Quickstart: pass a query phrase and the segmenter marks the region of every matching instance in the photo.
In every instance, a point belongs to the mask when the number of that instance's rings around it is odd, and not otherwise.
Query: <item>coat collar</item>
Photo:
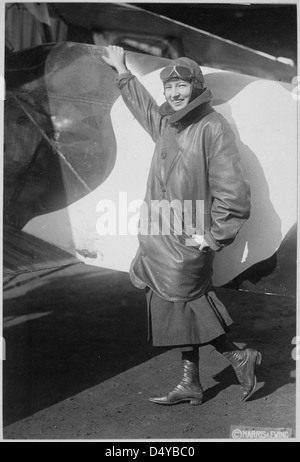
[[[161,116],[165,117],[169,117],[168,123],[173,124],[179,122],[184,122],[183,119],[188,115],[192,116],[191,112],[193,111],[198,115],[198,111],[195,111],[197,109],[204,105],[207,107],[207,103],[211,103],[213,96],[211,90],[205,89],[202,94],[197,97],[192,101],[184,108],[178,111],[174,111],[171,107],[167,101],[160,107],[159,111]],[[208,105],[211,107],[211,104]],[[190,117],[187,118],[190,119]]]

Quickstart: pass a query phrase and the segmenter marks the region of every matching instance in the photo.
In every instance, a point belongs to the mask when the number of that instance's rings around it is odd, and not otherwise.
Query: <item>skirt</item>
[[[233,322],[225,307],[212,290],[195,300],[187,302],[171,302],[163,299],[150,289],[146,288],[146,293],[148,312],[148,340],[152,341],[153,346],[164,347],[173,347],[208,344],[213,340],[229,332],[229,327]]]

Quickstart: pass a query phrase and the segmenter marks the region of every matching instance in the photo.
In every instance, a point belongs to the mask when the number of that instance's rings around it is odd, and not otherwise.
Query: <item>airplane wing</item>
[[[172,57],[172,50],[177,52],[181,56],[187,56],[204,66],[247,74],[279,81],[291,82],[297,74],[297,68],[279,61],[276,57],[245,46],[203,30],[146,10],[136,6],[124,3],[79,3],[75,9],[71,3],[50,3],[50,11],[56,16],[60,18],[74,30],[74,38],[79,36],[79,42],[97,37],[98,30],[105,40],[127,47],[136,41],[136,46],[142,46],[149,42],[149,47],[156,48],[156,53],[167,48],[168,57]],[[152,55],[151,49],[147,51]]]

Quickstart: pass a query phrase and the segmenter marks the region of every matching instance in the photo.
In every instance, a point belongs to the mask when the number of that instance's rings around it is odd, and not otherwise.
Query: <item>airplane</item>
[[[96,224],[100,217],[98,203],[108,199],[117,205],[121,197],[128,202],[143,199],[154,145],[150,137],[138,124],[124,104],[115,85],[116,73],[103,62],[104,46],[68,42],[56,44],[48,44],[8,55],[6,65],[4,177],[4,275],[10,276],[34,269],[49,268],[81,261],[89,265],[127,272],[137,249],[137,237],[133,235],[99,235]],[[252,188],[252,215],[233,245],[216,255],[214,266],[214,283],[216,287],[232,287],[242,290],[289,296],[295,295],[296,280],[297,190],[297,102],[294,95],[295,85],[202,66],[207,86],[213,91],[213,108],[226,117],[235,133],[245,175]],[[127,51],[127,64],[160,104],[164,101],[159,72],[170,60]]]
[[[276,56],[248,47],[211,33],[200,28],[203,23],[199,17],[199,27],[194,27],[134,5],[125,3],[76,3],[14,3],[6,5],[6,45],[7,53],[40,44],[67,41],[94,44],[102,46],[113,45],[119,45],[129,51],[133,51],[168,59],[175,59],[180,56],[187,56],[196,61],[199,65],[290,83],[297,74],[297,68],[293,60],[286,57]],[[210,9],[209,5],[204,4],[194,11],[196,15]],[[183,6],[179,4],[172,9],[180,11]],[[191,12],[194,5],[187,5]],[[241,6],[241,11],[245,11],[246,6]],[[233,8],[229,5],[223,8]],[[252,11],[256,5],[251,5]],[[221,6],[211,5],[212,8]],[[215,30],[219,30],[218,23]],[[289,56],[295,56],[294,52]]]
[[[160,57],[175,59],[180,56],[188,56],[202,66],[209,67],[257,76],[258,77],[284,81],[290,83],[297,74],[296,66],[292,63],[287,64],[282,58],[258,51],[210,33],[200,28],[196,28],[130,4],[122,3],[80,3],[75,5],[68,3],[49,3],[49,10],[55,17],[59,17],[66,25],[70,25],[68,40],[90,43],[105,46],[109,44],[113,44],[121,46],[129,51],[142,52]]]
[[[100,236],[97,232],[97,204],[104,199],[118,201],[120,192],[127,194],[127,199],[142,199],[153,148],[153,144],[124,107],[115,84],[115,73],[103,64],[102,56],[108,43],[125,46],[128,65],[160,103],[164,101],[158,73],[172,59],[184,53],[201,64],[208,86],[214,93],[213,107],[226,117],[234,130],[247,178],[253,186],[253,215],[234,244],[216,256],[214,268],[214,285],[272,294],[296,295],[296,226],[297,106],[295,86],[291,84],[297,68],[285,64],[272,57],[197,29],[126,4],[76,4],[76,10],[68,3],[48,4],[51,16],[69,25],[68,38],[76,37],[76,42],[48,43],[5,55],[6,91],[4,126],[4,274],[8,280],[22,273],[54,268],[80,261],[92,265],[126,272],[137,248],[137,236]],[[138,140],[129,146],[128,133],[134,133]],[[143,145],[143,156],[137,155]],[[155,35],[149,34],[149,29],[155,30]],[[89,40],[94,44],[80,43]]]

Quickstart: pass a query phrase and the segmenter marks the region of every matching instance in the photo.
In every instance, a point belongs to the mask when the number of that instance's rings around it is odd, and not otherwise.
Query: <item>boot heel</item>
[[[258,352],[256,360],[256,364],[259,365],[263,364],[262,363],[262,354],[259,352]]]
[[[195,406],[200,405],[202,404],[202,400],[200,399],[191,399],[190,401],[190,405]]]

